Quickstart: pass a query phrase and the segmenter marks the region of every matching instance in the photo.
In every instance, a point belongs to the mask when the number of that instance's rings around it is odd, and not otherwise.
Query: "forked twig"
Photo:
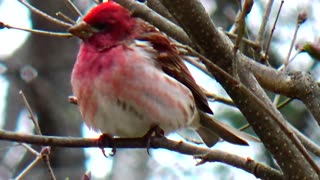
[[[301,25],[306,21],[307,17],[307,13],[304,11],[300,13],[299,12],[297,19],[296,25],[294,33],[293,38],[290,45],[290,50],[289,48],[288,54],[284,62],[284,66],[283,70],[286,71],[287,69],[288,63],[291,61],[289,61],[293,47],[297,36],[298,31]],[[295,57],[297,55],[296,53]]]
[[[37,14],[50,21],[62,26],[68,27],[68,28],[72,26],[72,24],[67,23],[51,16],[46,13],[43,12],[34,7],[30,4],[24,0],[17,0],[24,5],[29,9],[36,14]]]
[[[292,51],[294,45],[296,40],[298,31],[302,23],[304,23],[307,17],[306,11],[301,13],[300,12],[297,18],[297,21],[294,33],[290,46],[286,59],[285,58],[283,65],[277,70],[282,71],[287,71],[287,68],[289,64],[301,51],[300,49],[297,53],[296,51],[295,55],[290,59],[290,58]],[[275,97],[273,102],[275,105],[278,104],[279,98],[280,100],[280,96],[278,93]]]
[[[55,180],[56,179],[55,177],[50,163],[49,156],[51,148],[48,146],[44,147],[43,146],[40,154],[34,151],[31,147],[29,149],[27,145],[22,144],[25,148],[34,154],[38,156],[37,157],[22,173],[16,178],[19,179],[21,178],[32,168],[42,159],[45,163],[48,169],[50,176],[51,174],[51,179]],[[35,126],[36,132],[40,135],[42,135],[40,127],[38,123],[38,121],[34,113],[31,108],[31,107],[22,91],[20,91],[19,94],[21,95],[24,102],[29,112],[30,116],[30,118],[33,122]]]
[[[39,153],[33,149],[29,146],[23,143],[22,144],[23,148],[24,147],[30,152],[35,155],[36,155],[36,157],[21,173],[15,178],[13,179],[18,180],[23,179],[28,172],[34,167],[42,160],[44,160],[48,168],[49,173],[51,177],[50,179],[55,180],[56,180],[55,176],[51,167],[49,160],[47,159],[50,152],[50,147],[48,146],[44,147],[41,151],[40,153]]]

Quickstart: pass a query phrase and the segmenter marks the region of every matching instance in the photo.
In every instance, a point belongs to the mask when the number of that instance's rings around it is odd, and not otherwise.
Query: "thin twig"
[[[23,178],[24,176],[43,159],[46,163],[49,162],[44,159],[48,158],[48,154],[50,151],[50,147],[44,147],[39,154],[38,152],[37,152],[30,147],[24,143],[22,143],[23,148],[24,147],[33,154],[36,155],[36,159],[29,164],[15,179],[16,180],[24,179]],[[51,177],[50,179],[52,180],[56,180],[55,175],[54,175],[51,167],[50,164],[47,164],[47,165],[49,168],[49,173]]]
[[[262,42],[264,35],[267,23],[268,23],[269,18],[271,10],[274,0],[269,0],[266,6],[266,7],[263,17],[260,28],[258,34],[256,42],[259,46],[260,47],[262,47]]]
[[[207,75],[210,76],[211,76],[211,75],[206,68],[202,63],[190,57],[186,56],[184,56],[183,59],[184,60],[189,63],[191,64]]]
[[[72,24],[67,23],[51,16],[41,11],[34,7],[30,4],[24,0],[17,0],[24,5],[33,12],[50,21],[62,26],[68,27],[68,28],[72,26]]]
[[[273,103],[276,107],[280,99],[281,95],[280,94],[276,94],[274,98]]]
[[[206,91],[205,93],[207,97],[210,101],[212,98],[212,101],[217,102],[218,102],[231,106],[236,107],[236,106],[233,101],[229,98],[226,98],[218,95],[211,92]]]
[[[213,152],[210,152],[204,155],[199,155],[195,156],[196,159],[200,159],[200,161],[196,164],[197,166],[203,164],[207,162],[220,162],[224,163],[233,164],[238,167],[243,167],[244,170],[250,173],[255,174],[254,172],[262,170],[266,168],[269,169],[269,168],[264,165],[258,163],[254,160],[248,157],[243,159],[233,158],[231,158],[235,161],[229,162],[230,158],[221,158],[223,151],[215,150],[213,154]],[[273,174],[269,174],[262,178],[263,179],[281,180],[284,178],[282,177],[274,176]],[[230,156],[236,156],[234,155],[230,154],[232,155]],[[221,155],[220,153],[221,151]]]
[[[65,0],[65,2],[67,5],[77,16],[82,17],[83,15],[80,11],[74,4],[71,0]]]
[[[0,29],[5,28],[11,29],[15,29],[24,31],[29,32],[34,34],[38,34],[42,35],[58,37],[69,38],[73,36],[72,34],[68,33],[51,32],[50,31],[38,30],[34,29],[22,28],[9,25],[2,22],[0,22]]]
[[[268,58],[269,49],[271,44],[271,39],[272,41],[273,34],[275,30],[277,22],[279,18],[280,13],[284,2],[284,0],[282,0],[279,7],[276,18],[274,23],[269,37],[267,42],[264,58],[263,58],[266,62]]]
[[[52,180],[53,180],[57,179],[55,177],[50,163],[49,156],[51,148],[49,147],[42,147],[41,153],[37,156],[42,158],[45,163],[48,169],[48,171],[50,175]],[[19,94],[21,95],[24,102],[30,114],[30,117],[34,124],[36,128],[35,128],[37,133],[40,135],[42,135],[40,127],[38,123],[38,121],[35,115],[32,110],[30,105],[27,100],[23,92],[20,90]],[[31,165],[27,167],[26,170],[28,170],[28,171],[24,171],[25,174],[27,172],[31,169],[28,168],[31,168],[35,165],[29,164]],[[38,158],[33,162],[38,162]],[[31,150],[29,147],[28,150]],[[26,147],[25,145],[24,147]]]
[[[205,64],[203,64],[198,60],[200,59],[195,60],[191,54],[189,54],[187,48],[186,50],[186,45],[184,45],[178,42],[174,42],[176,43],[174,44],[177,48],[179,52],[179,54],[183,57],[182,59],[196,67],[200,70],[207,75],[212,78],[214,78],[208,71],[204,65]]]
[[[237,37],[234,44],[233,50],[232,69],[233,77],[235,77],[235,79],[239,79],[238,72],[238,56],[236,56],[237,53],[240,47],[240,45],[242,41],[245,34],[246,32],[247,34],[246,27],[246,22],[245,18],[250,12],[254,3],[254,1],[252,0],[245,0],[243,4],[243,7],[240,13],[236,18],[235,23],[236,23],[235,26],[237,26]]]
[[[246,38],[242,38],[242,42],[245,43],[251,47],[255,49],[259,48],[258,44],[257,43]],[[225,34],[231,39],[237,39],[238,35],[228,32],[225,31]]]
[[[29,171],[42,160],[42,157],[41,156],[37,156],[35,160],[30,163],[18,176],[13,179],[18,180],[19,180],[23,179],[25,175],[29,172],[31,172]]]
[[[288,104],[295,99],[290,98],[287,98],[286,100],[281,103],[282,104],[277,105],[277,109],[279,109],[279,110]]]
[[[293,126],[290,124],[288,124],[289,126],[294,132],[300,140],[303,145],[310,151],[317,156],[319,156],[320,158],[320,147],[303,134]],[[276,109],[280,109],[282,108],[289,103],[295,99],[289,98],[288,98],[276,107],[278,108]]]
[[[234,53],[236,53],[239,48],[240,44],[243,39],[243,37],[246,32],[246,23],[245,18],[250,12],[252,8],[254,1],[252,0],[245,0],[243,6],[243,7],[238,14],[235,21],[235,29],[237,32],[237,36],[236,41],[234,47]]]
[[[246,124],[238,129],[241,131],[243,131],[251,127],[250,124]]]
[[[292,51],[293,48],[295,43],[298,31],[301,24],[302,23],[300,23],[297,21],[294,33],[290,46],[287,56],[283,64],[283,71],[286,71],[287,69],[287,67],[289,63],[289,61]]]
[[[39,156],[41,154],[28,145],[24,143],[21,143],[21,147],[22,146],[28,151],[32,154],[36,156]]]
[[[56,179],[52,168],[51,165],[50,161],[49,156],[51,152],[51,147],[49,146],[45,146],[47,147],[43,147],[41,151],[41,154],[42,158],[44,161],[47,167],[48,171],[49,175],[50,173],[51,179],[51,180],[55,180]]]
[[[302,50],[300,50],[296,51],[296,52],[289,61],[288,64],[292,62],[299,53],[301,53]],[[277,68],[277,71],[282,71],[284,68],[284,64],[281,65],[281,66]]]
[[[76,22],[63,13],[59,11],[59,12],[56,13],[56,17],[57,16],[63,19],[67,22],[72,23],[70,24],[75,24]]]
[[[30,170],[34,167],[33,163],[35,163],[35,164],[41,161],[38,161],[38,159],[43,159],[48,169],[48,171],[51,177],[51,180],[55,180],[56,179],[52,168],[51,167],[50,161],[49,159],[49,155],[51,151],[51,147],[49,146],[47,146],[43,147],[40,153],[35,150],[28,145],[24,143],[21,143],[21,145],[31,153],[37,157],[26,169],[18,176],[22,177]]]
[[[291,127],[291,128],[296,134],[301,141],[304,146],[311,152],[315,155],[319,157],[320,157],[320,147],[312,141],[298,130],[290,124],[289,126]]]
[[[35,115],[32,110],[32,109],[25,96],[23,92],[23,91],[20,90],[19,93],[20,94],[22,98],[24,103],[28,110],[30,115],[30,117],[35,127],[37,134],[41,135],[42,134],[41,131],[40,127],[38,123],[38,121]]]

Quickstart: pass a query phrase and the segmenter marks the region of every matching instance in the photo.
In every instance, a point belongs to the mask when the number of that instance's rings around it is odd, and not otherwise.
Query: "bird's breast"
[[[141,47],[133,46],[118,46],[104,53],[91,55],[89,54],[79,55],[72,76],[72,85],[74,93],[78,98],[80,109],[86,123],[90,127],[115,135],[130,137],[143,136],[153,125],[158,125],[167,133],[183,128],[190,125],[196,114],[196,110],[194,100],[191,91],[186,87],[173,78],[167,75],[160,69],[155,66],[154,54],[150,54]],[[76,68],[81,66],[81,72]]]

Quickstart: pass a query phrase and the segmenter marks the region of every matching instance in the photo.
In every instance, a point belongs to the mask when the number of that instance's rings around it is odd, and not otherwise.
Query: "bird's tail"
[[[214,145],[221,139],[234,144],[241,145],[249,145],[247,141],[247,140],[252,141],[258,142],[260,141],[256,138],[238,130],[234,128],[233,128],[226,124],[218,121],[216,120],[212,117],[202,112],[199,112],[200,120],[200,127],[196,130],[204,142],[208,147],[212,147]]]

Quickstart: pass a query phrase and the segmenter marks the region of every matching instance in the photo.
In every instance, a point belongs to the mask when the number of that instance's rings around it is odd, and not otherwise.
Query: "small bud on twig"
[[[303,11],[299,13],[297,19],[297,23],[300,24],[304,23],[307,19],[308,15],[306,11],[304,9]]]

